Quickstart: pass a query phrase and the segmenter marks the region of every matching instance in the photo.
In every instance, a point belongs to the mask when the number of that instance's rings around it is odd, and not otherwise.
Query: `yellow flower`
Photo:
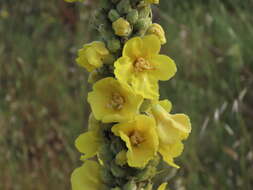
[[[106,188],[102,181],[100,176],[100,172],[99,172],[101,168],[100,168],[99,164],[94,161],[87,160],[82,166],[74,170],[71,176],[71,178],[72,190],[105,190]]]
[[[158,148],[158,138],[156,130],[155,120],[151,117],[149,117],[145,115],[137,115],[133,120],[126,122],[117,124],[112,127],[112,131],[114,135],[118,136],[125,142],[128,149],[126,156],[127,156],[127,161],[129,166],[134,167],[140,168],[145,167],[146,164],[156,155]]]
[[[159,0],[146,0],[148,3],[159,4]]]
[[[86,154],[81,157],[81,160],[85,160],[94,156],[95,156],[102,142],[102,139],[100,135],[100,129],[99,122],[95,120],[94,116],[91,114],[89,118],[89,131],[80,135],[76,140],[75,143],[76,148],[81,152],[81,153]]]
[[[188,136],[191,131],[191,125],[190,120],[188,116],[184,114],[171,114],[166,111],[166,109],[171,109],[171,104],[170,106],[167,101],[167,103],[165,103],[166,107],[165,109],[162,105],[163,104],[153,104],[151,110],[151,112],[156,121],[157,128],[157,132],[159,137],[159,152],[162,156],[165,162],[166,162],[170,165],[177,168],[180,167],[175,164],[173,159],[181,154],[183,150],[183,145],[181,141],[187,139]]]
[[[163,30],[162,26],[156,23],[153,23],[148,29],[146,33],[147,34],[152,34],[156,35],[159,39],[161,43],[161,44],[165,44],[166,43],[166,39],[164,30]]]
[[[133,118],[138,112],[138,110],[143,100],[141,96],[135,94],[129,86],[120,83],[116,79],[109,77],[101,80],[95,83],[93,87],[93,91],[88,94],[88,101],[90,104],[95,117],[97,120],[101,120],[105,123],[126,121]]]
[[[105,46],[106,45],[102,42],[97,41],[87,44],[85,44],[82,49],[79,50],[78,55],[79,55],[77,59],[76,60],[79,65],[85,68],[90,72],[102,66],[103,65],[103,61],[109,56],[109,52]]]
[[[141,95],[145,98],[150,99],[156,99],[159,97],[158,88],[158,79],[163,81],[168,80],[173,77],[176,71],[176,66],[173,60],[167,56],[158,54],[161,48],[161,44],[158,38],[154,35],[148,35],[144,37],[135,37],[131,39],[125,44],[122,57],[117,60],[115,64],[115,75],[118,80],[122,83],[126,83],[131,85],[133,89],[136,93]]]
[[[160,185],[157,190],[165,190],[167,185],[167,183],[164,183]]]
[[[129,22],[123,18],[120,18],[118,19],[114,22],[113,22],[112,26],[116,35],[121,36],[128,36],[131,32],[132,31],[131,26]]]

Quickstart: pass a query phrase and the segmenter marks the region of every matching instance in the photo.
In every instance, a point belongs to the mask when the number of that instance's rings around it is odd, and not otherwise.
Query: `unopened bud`
[[[136,176],[138,181],[143,181],[153,178],[155,176],[157,169],[156,171],[156,167],[149,165],[148,166],[137,174],[137,176]]]
[[[129,22],[123,18],[120,18],[114,22],[113,23],[112,25],[114,30],[115,34],[119,36],[125,37],[129,36],[132,30],[131,26]]]
[[[137,186],[135,182],[134,181],[130,181],[123,186],[123,190],[137,190]]]
[[[102,12],[101,11],[101,10],[97,11],[96,11],[94,15],[94,21],[97,26],[99,26],[102,22],[103,24],[107,22],[108,22],[107,16]]]
[[[116,164],[114,160],[113,160],[110,165],[111,167],[110,168],[113,175],[114,176],[118,178],[121,178],[126,176],[126,172],[124,168],[122,168]]]
[[[113,22],[120,18],[120,16],[116,9],[111,9],[108,14],[108,18],[109,18],[111,22]]]
[[[131,11],[132,7],[131,8],[130,1],[128,0],[121,0],[117,5],[117,10],[118,10],[120,14],[126,14]]]
[[[117,165],[122,166],[126,164],[127,163],[127,159],[126,152],[127,151],[123,150],[119,152],[116,156],[115,161]]]
[[[157,166],[160,162],[161,158],[160,155],[157,155],[153,158],[155,159],[153,159],[149,162],[149,166],[150,165],[154,167],[158,167]]]
[[[106,39],[110,39],[114,37],[114,32],[111,28],[111,25],[110,27],[105,24],[100,24],[98,28],[98,30],[103,38],[103,39],[108,40]]]
[[[115,137],[112,141],[110,147],[111,150],[115,155],[121,151],[125,148],[125,144],[124,143],[119,137]]]
[[[150,5],[149,5],[142,7],[139,11],[139,18],[146,18],[150,17],[151,13],[151,9]]]
[[[107,44],[107,48],[108,48],[110,52],[114,53],[118,51],[119,49],[120,51],[121,46],[121,42],[117,39],[112,39],[108,41]]]
[[[161,44],[165,44],[166,42],[165,32],[164,31],[161,25],[155,23],[151,25],[148,29],[146,33],[147,34],[152,34],[156,35],[159,39],[161,43]]]
[[[110,150],[110,145],[108,144],[102,144],[104,145],[100,146],[98,153],[98,156],[101,161],[106,165],[113,159],[113,155],[111,151]]]
[[[114,183],[114,178],[109,170],[105,168],[101,168],[100,171],[100,175],[103,182],[110,185]]]
[[[134,24],[135,24],[138,19],[138,11],[135,9],[134,9],[128,13],[126,17],[126,19],[127,19],[129,23]]]
[[[146,32],[147,28],[152,24],[152,22],[150,18],[142,18],[144,19],[139,19],[134,26],[134,30],[137,31],[142,34]]]

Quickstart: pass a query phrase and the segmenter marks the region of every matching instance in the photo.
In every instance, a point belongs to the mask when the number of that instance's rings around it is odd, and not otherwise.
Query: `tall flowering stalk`
[[[164,31],[160,25],[152,22],[151,4],[158,4],[160,0],[100,0],[99,8],[95,17],[95,24],[101,36],[101,40],[86,44],[78,51],[77,63],[89,72],[89,83],[93,84],[93,89],[88,95],[88,99],[92,112],[89,118],[88,131],[77,138],[75,144],[78,150],[83,154],[81,158],[83,165],[72,172],[71,181],[73,190],[153,190],[152,180],[158,172],[158,163],[165,162],[174,168],[180,168],[173,160],[183,152],[183,145],[182,141],[186,139],[191,131],[191,125],[188,116],[184,114],[171,114],[172,105],[169,100],[159,100],[159,89],[158,80],[165,81],[173,77],[177,70],[174,61],[166,55],[160,54],[161,45],[166,43]],[[160,184],[159,190],[165,190],[167,183]],[[67,0],[71,2],[76,0]]]

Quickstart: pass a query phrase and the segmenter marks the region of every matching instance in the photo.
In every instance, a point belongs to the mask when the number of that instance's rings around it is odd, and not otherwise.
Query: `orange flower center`
[[[143,142],[144,140],[143,136],[139,133],[141,132],[136,131],[133,131],[130,135],[130,141],[133,146],[137,146]]]
[[[109,105],[108,103],[108,107],[113,109],[116,110],[120,110],[122,109],[125,102],[125,101],[124,97],[119,93],[116,92],[112,93],[111,99]]]
[[[141,57],[140,57],[136,59],[134,63],[134,70],[137,72],[141,72],[147,70],[152,70],[154,69],[147,60]]]

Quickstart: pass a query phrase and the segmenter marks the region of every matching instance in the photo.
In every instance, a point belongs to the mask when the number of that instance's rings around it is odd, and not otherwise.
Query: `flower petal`
[[[180,167],[176,164],[174,162],[173,158],[177,157],[182,154],[184,146],[183,143],[181,143],[180,141],[174,144],[169,144],[165,145],[165,144],[160,145],[159,150],[159,152],[162,156],[164,161],[168,164],[172,166],[173,167],[178,168]]]
[[[154,76],[158,79],[156,80],[161,80],[163,81],[168,80],[174,76],[177,70],[176,66],[173,60],[167,56],[165,55],[155,55],[150,58],[150,62],[151,64],[155,69],[151,71],[153,76]]]
[[[100,170],[99,166],[96,162],[87,160],[82,166],[74,170],[71,176],[71,178],[72,190],[85,190],[83,189],[96,190],[101,189],[103,186],[102,181],[101,183],[99,171]],[[92,172],[92,173],[89,172],[93,171]]]
[[[79,152],[86,154],[81,158],[86,159],[90,158],[96,155],[98,149],[100,144],[100,140],[96,135],[94,131],[90,131],[82,134],[76,139],[75,144],[76,148],[80,151]]]
[[[146,56],[144,57],[150,57],[148,56],[154,55],[159,53],[161,48],[161,43],[158,37],[154,35],[147,35],[142,38],[143,44],[142,50]]]
[[[130,58],[128,57],[122,57],[120,58],[116,61],[114,65],[115,65],[115,70],[114,72],[117,79],[122,83],[129,83],[131,78],[131,74],[133,73],[133,63],[132,63]]]
[[[158,81],[149,76],[145,73],[141,75],[140,75],[137,77],[133,77],[131,83],[134,90],[137,94],[139,94],[145,98],[150,99],[158,99],[159,97],[159,90]]]
[[[133,60],[134,60],[139,57],[142,57],[143,53],[142,54],[143,47],[143,43],[142,38],[138,37],[135,37],[128,40],[123,49],[123,57],[127,56],[128,57],[132,59]]]

